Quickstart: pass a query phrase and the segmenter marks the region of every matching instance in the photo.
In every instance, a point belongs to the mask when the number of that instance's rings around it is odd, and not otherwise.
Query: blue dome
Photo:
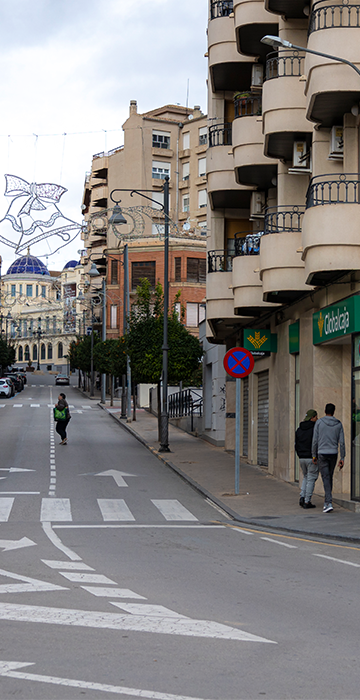
[[[66,269],[73,268],[77,267],[80,263],[74,260],[72,260],[67,263],[66,264],[63,269],[65,270]]]
[[[50,275],[50,274],[44,263],[36,257],[31,255],[27,255],[19,258],[14,261],[10,266],[7,272],[8,275],[23,274]]]

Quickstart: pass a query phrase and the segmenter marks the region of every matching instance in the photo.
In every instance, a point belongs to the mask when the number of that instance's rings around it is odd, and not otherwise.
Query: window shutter
[[[197,327],[198,325],[198,304],[189,302],[188,301],[187,306],[186,325],[189,327]]]

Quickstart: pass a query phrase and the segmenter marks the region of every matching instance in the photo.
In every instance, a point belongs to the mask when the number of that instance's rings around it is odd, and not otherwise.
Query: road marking
[[[102,515],[104,521],[120,521],[118,520],[127,521],[135,521],[135,518],[128,507],[126,503],[123,499],[97,499],[98,504],[101,511]]]
[[[84,590],[98,597],[124,598],[131,599],[140,599],[147,600],[147,598],[136,593],[128,589],[112,588],[103,587],[81,586]]]
[[[41,606],[21,605],[6,603],[0,603],[0,619],[22,622],[29,622],[45,624],[113,630],[125,630],[192,637],[277,644],[278,643],[217,622],[202,620],[194,620],[186,618],[173,618],[169,619],[132,615],[83,610],[57,608]]]
[[[48,591],[69,590],[68,588],[52,584],[48,582],[39,580],[24,576],[19,575],[9,571],[0,569],[0,576],[23,582],[19,584],[0,584],[0,593],[32,592],[41,591]]]
[[[81,570],[94,571],[94,569],[83,562],[82,561],[78,562],[57,561],[51,560],[46,560],[42,559],[41,561],[49,567],[53,569]]]
[[[340,563],[344,564],[358,568],[360,568],[360,564],[355,563],[343,560],[342,560],[332,557],[320,554],[317,554],[313,553],[313,556],[315,556],[329,560]]]
[[[59,525],[54,524],[54,529],[90,529],[121,528],[128,529],[126,528],[135,529],[163,529],[161,528],[170,529],[225,529],[226,525],[204,525],[200,524],[192,525],[147,524],[109,524],[105,525],[98,523],[100,524],[84,525],[79,524]]]
[[[40,407],[40,404],[31,404],[30,407]]]
[[[31,469],[19,468],[13,467],[9,467],[11,468],[0,468],[0,471],[9,471],[9,473],[24,472],[33,472],[37,470]]]
[[[233,526],[232,528],[234,532],[238,532],[242,534],[250,535],[254,535],[254,532],[252,532],[245,530],[244,529]]]
[[[46,535],[55,547],[62,551],[70,560],[75,561],[81,561],[81,557],[79,555],[63,544],[58,536],[53,530],[51,522],[43,522],[42,527]]]
[[[5,404],[0,404],[0,408],[4,408],[5,406]]]
[[[93,407],[90,405],[82,405],[82,409],[90,409]]]
[[[66,498],[42,498],[41,510],[40,519],[42,522],[63,521],[72,521],[72,517],[70,503],[70,499]]]
[[[41,493],[38,491],[3,491],[0,493],[5,494],[24,495],[37,495]],[[0,478],[4,478],[6,477],[2,477]]]
[[[137,475],[132,474],[113,469],[108,470],[94,475],[96,476],[109,476],[113,477],[118,487],[128,487],[128,485],[123,478],[124,476],[129,477],[136,477]]]
[[[88,682],[78,680],[62,678],[22,672],[14,670],[26,666],[35,665],[31,662],[25,663],[2,661],[0,664],[0,675],[21,680],[25,680],[63,686],[94,690],[100,692],[104,692],[143,698],[153,700],[207,700],[198,698],[181,695],[181,696],[172,694],[112,685]]]
[[[5,551],[27,547],[36,545],[37,544],[27,537],[24,537],[18,540],[0,540],[0,547]]]
[[[121,609],[130,614],[150,616],[169,618],[177,618],[190,619],[190,618],[181,614],[171,610],[162,605],[140,604],[127,603],[111,602],[111,604]]]
[[[151,499],[156,508],[157,508],[166,520],[171,521],[179,521],[183,520],[190,521],[198,521],[198,519],[189,511],[176,499],[163,499],[157,500]]]
[[[59,571],[60,575],[64,576],[68,580],[72,582],[79,582],[93,584],[97,583],[102,584],[112,584],[117,585],[117,582],[114,581],[102,574],[93,574],[71,571]]]
[[[270,542],[275,543],[282,546],[289,548],[297,548],[297,546],[291,545],[287,543],[282,542],[278,540],[276,540],[266,537],[261,537],[261,539]]]
[[[13,408],[18,408],[23,407],[23,404],[13,404]]]
[[[7,522],[9,518],[14,502],[15,498],[0,498],[0,522]]]

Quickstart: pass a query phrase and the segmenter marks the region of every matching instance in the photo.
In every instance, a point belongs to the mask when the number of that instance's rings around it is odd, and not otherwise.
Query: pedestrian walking
[[[309,409],[306,414],[304,420],[299,425],[295,434],[295,449],[300,461],[300,466],[303,476],[300,493],[299,505],[306,509],[311,509],[317,506],[310,501],[313,494],[315,483],[318,477],[319,470],[317,464],[314,463],[312,457],[312,447],[313,435],[315,424],[318,418],[317,413],[314,409]]]
[[[333,511],[332,499],[333,477],[337,459],[339,446],[340,448],[340,459],[338,465],[340,470],[343,468],[345,455],[345,444],[343,427],[341,421],[334,417],[335,405],[329,402],[325,407],[325,416],[316,422],[313,435],[312,450],[313,462],[318,465],[325,491],[325,500],[323,510],[324,514]]]
[[[54,419],[56,422],[56,432],[60,435],[61,439],[60,445],[67,445],[67,434],[66,429],[69,422],[71,418],[68,404],[66,400],[66,396],[64,393],[60,393],[58,397],[58,402],[54,408]]]

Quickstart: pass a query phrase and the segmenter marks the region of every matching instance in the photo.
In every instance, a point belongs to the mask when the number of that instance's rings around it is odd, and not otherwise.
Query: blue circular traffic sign
[[[243,378],[249,375],[252,371],[254,367],[254,359],[250,351],[240,347],[236,347],[231,349],[226,353],[223,361],[224,367],[227,373],[234,378]]]

